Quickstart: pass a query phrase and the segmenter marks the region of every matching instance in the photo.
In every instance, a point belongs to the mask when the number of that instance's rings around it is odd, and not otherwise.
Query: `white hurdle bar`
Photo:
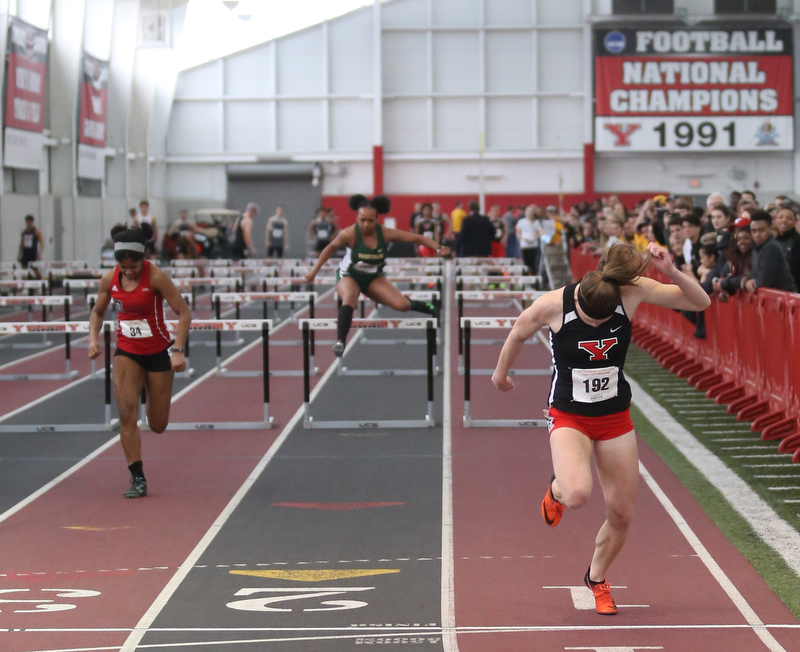
[[[435,317],[437,325],[437,335],[435,344],[438,346],[442,341],[440,337],[439,332],[443,325],[441,318],[441,289],[427,291],[416,291],[400,290],[401,294],[411,300],[429,301],[433,302],[436,309]],[[396,338],[388,339],[369,338],[363,335],[360,343],[368,345],[420,345],[425,343],[426,341],[422,339],[398,339]],[[366,301],[370,299],[363,294],[359,296],[360,318],[365,318],[365,307]],[[337,306],[341,300],[337,298]],[[442,284],[437,283],[437,287]]]
[[[74,432],[101,431],[110,431],[118,427],[118,419],[111,419],[111,331],[114,326],[112,322],[104,322],[102,326],[104,342],[105,386],[104,422],[88,424],[70,424],[22,425],[4,424],[0,425],[0,433]],[[49,327],[50,332],[83,333],[89,333],[89,322],[76,322],[62,323],[48,322],[39,324],[31,323],[19,325],[37,328]],[[0,325],[0,329],[15,325],[6,323]]]
[[[458,321],[458,373],[463,375],[463,334],[462,319],[464,315],[464,301],[469,300],[481,302],[487,302],[499,299],[509,299],[524,302],[528,301],[533,302],[546,292],[537,290],[527,291],[469,291],[457,290],[456,294]],[[471,343],[475,345],[501,345],[506,341],[502,339],[473,339]],[[537,344],[537,340],[533,339],[525,343]]]
[[[435,424],[433,412],[434,392],[434,354],[436,327],[436,320],[430,318],[422,319],[353,319],[352,328],[417,329],[425,329],[427,338],[427,412],[424,420],[335,421],[315,421],[310,412],[310,333],[315,330],[335,330],[338,322],[334,319],[302,319],[299,324],[303,337],[304,383],[304,428],[336,429],[341,428],[414,428],[433,427]],[[393,373],[378,372],[373,375],[397,375]]]
[[[494,370],[471,370],[471,328],[487,329],[510,328],[516,321],[516,317],[504,318],[477,318],[467,317],[461,319],[465,343],[464,350],[464,408],[463,423],[464,427],[546,427],[546,420],[482,419],[472,419],[470,410],[471,380],[471,375],[491,375]],[[508,375],[551,375],[552,369],[545,370],[511,370]]]
[[[268,302],[273,300],[276,304],[281,302],[308,301],[309,317],[313,319],[315,315],[315,303],[318,297],[316,292],[245,292],[241,293],[213,293],[212,302],[217,308],[218,315],[220,303],[234,303],[236,308],[236,319],[240,318],[240,306],[243,303],[263,301],[263,318],[268,319]],[[219,356],[217,362],[217,375],[233,377],[260,377],[264,371],[232,371],[220,366],[222,365]],[[303,376],[303,370],[276,370],[269,372],[270,376],[276,377]],[[312,376],[318,374],[318,369],[315,365],[315,344],[313,331],[310,346]],[[287,344],[301,345],[301,341],[291,340]],[[283,344],[283,340],[272,344]]]
[[[523,287],[537,285],[541,282],[541,276],[519,275],[512,276],[492,275],[460,275],[455,277],[457,284],[457,290],[463,290],[463,285],[481,285],[502,283],[519,285]]]
[[[272,320],[195,320],[191,322],[190,331],[214,331],[218,333],[222,331],[255,332],[260,332],[263,338],[262,345],[264,420],[254,422],[193,422],[171,423],[167,426],[167,430],[173,431],[226,430],[253,430],[268,429],[272,427],[273,419],[269,413],[270,396],[269,379],[269,334],[272,329]],[[178,321],[170,320],[165,323],[171,331],[177,329]],[[141,427],[146,427],[146,416],[141,416],[140,423]]]
[[[511,275],[525,275],[528,271],[528,267],[524,265],[460,265],[456,264],[456,276],[463,275],[485,275],[494,272],[502,272]]]
[[[54,306],[63,306],[65,311],[65,321],[69,321],[69,307],[72,303],[72,297],[54,296],[47,295],[39,296],[22,296],[0,297],[0,306],[4,306],[23,305],[28,307],[29,315],[29,321],[33,322],[33,306],[42,306],[41,322],[47,322],[47,308]],[[15,349],[46,348],[52,346],[54,343],[48,340],[46,334],[42,333],[42,342],[30,342],[20,343],[0,344],[0,348],[11,348]],[[67,372],[69,372],[69,360],[67,366]]]

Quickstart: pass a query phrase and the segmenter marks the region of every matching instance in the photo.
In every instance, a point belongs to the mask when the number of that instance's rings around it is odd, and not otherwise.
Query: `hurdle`
[[[199,278],[184,278],[174,279],[173,283],[178,290],[182,292],[188,290],[191,292],[191,306],[192,310],[196,310],[196,290],[197,286],[208,286],[212,288],[224,287],[229,290],[233,289],[236,291],[240,291],[240,280],[236,278],[213,278],[201,277]]]
[[[506,272],[510,275],[526,275],[528,271],[528,267],[524,265],[469,265],[457,264],[455,271],[456,276],[463,275],[482,275],[494,272]],[[502,276],[497,277],[502,279]]]
[[[69,321],[69,307],[72,302],[71,297],[49,296],[24,296],[0,297],[0,306],[23,305],[27,305],[29,313],[29,321],[33,322],[33,306],[42,306],[42,311],[41,322],[47,322],[47,308],[54,306],[63,306],[65,313],[65,321]],[[46,334],[42,333],[42,342],[35,342],[0,344],[0,348],[28,349],[33,348],[46,348],[52,346],[53,342],[49,341]]]
[[[441,279],[437,283],[437,290],[431,291],[416,291],[400,290],[401,294],[411,300],[429,301],[433,303],[435,308],[435,313],[434,317],[437,324],[437,330],[436,345],[441,344],[442,340],[439,335],[439,331],[443,325],[441,318]],[[368,345],[406,345],[423,344],[426,340],[418,339],[375,339],[362,336],[361,343]],[[363,294],[359,297],[360,313],[360,317],[365,318],[365,302],[370,299]],[[339,303],[338,296],[337,298],[337,304]]]
[[[75,432],[86,432],[111,431],[118,426],[118,419],[111,419],[111,330],[113,326],[113,322],[103,322],[105,376],[104,381],[104,422],[88,424],[8,425],[0,425],[0,433]],[[37,330],[47,328],[52,332],[79,333],[89,333],[89,322],[54,322],[40,323],[30,322],[20,324],[0,323],[0,333],[10,327],[31,327]]]
[[[315,302],[318,297],[316,292],[256,292],[246,293],[216,293],[212,295],[212,301],[216,307],[218,318],[221,303],[235,303],[236,319],[240,319],[240,303],[263,301],[263,319],[268,319],[268,302],[272,300],[276,302],[289,302],[293,305],[294,301],[308,301],[309,317],[314,320],[315,314]],[[221,352],[218,348],[217,367],[217,375],[232,377],[260,377],[264,371],[233,371],[221,366]],[[277,377],[303,376],[303,370],[275,370],[269,372],[270,376]],[[310,351],[312,375],[316,375],[319,371],[315,364],[315,339],[312,331],[310,345]]]
[[[458,373],[463,375],[463,328],[462,324],[465,300],[482,301],[490,301],[502,298],[506,298],[522,302],[535,300],[544,294],[544,291],[470,291],[456,290],[458,321]],[[506,341],[503,339],[471,339],[471,345],[501,345]],[[525,344],[537,344],[536,340],[531,339]]]
[[[38,291],[40,295],[49,294],[49,283],[45,280],[0,280],[0,290],[7,289],[11,290],[16,295],[16,290]]]
[[[273,420],[269,413],[270,406],[269,367],[269,334],[272,329],[272,320],[220,320],[196,320],[191,323],[190,331],[215,331],[260,332],[262,337],[263,393],[263,421],[247,422],[186,422],[170,423],[166,429],[170,431],[241,430],[259,430],[272,428]],[[166,322],[167,327],[172,331],[177,330],[178,320],[171,320]],[[140,419],[140,428],[149,429],[145,418]]]
[[[491,419],[472,419],[470,408],[471,390],[471,375],[492,375],[494,370],[471,370],[471,328],[507,328],[515,323],[516,318],[462,318],[462,324],[465,343],[464,354],[464,406],[463,423],[464,427],[547,427],[547,421],[543,419],[539,420]],[[510,370],[508,376],[535,375],[550,375],[553,370]]]
[[[434,352],[436,325],[434,319],[353,319],[352,328],[420,329],[426,330],[427,348],[427,412],[424,419],[418,420],[339,421],[316,421],[310,413],[310,333],[315,330],[335,330],[338,322],[334,319],[301,319],[299,325],[302,332],[303,342],[304,386],[304,428],[323,429],[354,428],[366,429],[383,428],[419,428],[434,427],[433,403],[434,399]],[[370,375],[399,375],[378,372]]]

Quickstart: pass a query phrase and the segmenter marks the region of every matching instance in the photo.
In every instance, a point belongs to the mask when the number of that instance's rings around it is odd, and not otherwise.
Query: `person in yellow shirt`
[[[649,243],[648,238],[638,231],[636,224],[636,217],[631,215],[625,222],[623,228],[623,240],[628,243],[634,245],[638,251],[642,252],[646,251]]]
[[[455,203],[455,207],[450,216],[450,219],[455,239],[455,249],[456,255],[461,255],[461,228],[463,219],[466,217],[467,213],[463,209],[462,202],[457,200]]]

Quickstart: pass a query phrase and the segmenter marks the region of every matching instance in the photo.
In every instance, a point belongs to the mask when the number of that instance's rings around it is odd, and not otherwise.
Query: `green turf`
[[[684,380],[676,378],[663,369],[647,354],[632,346],[628,355],[631,366],[626,365],[626,373],[635,380],[679,422],[735,472],[777,511],[796,530],[800,525],[800,504],[787,504],[782,501],[788,497],[800,499],[800,491],[771,492],[766,488],[777,483],[800,486],[800,477],[794,481],[754,478],[755,475],[800,475],[800,464],[795,471],[787,467],[763,468],[756,469],[748,468],[743,464],[777,464],[791,462],[791,456],[744,460],[733,457],[738,454],[761,452],[757,450],[732,451],[722,450],[728,446],[764,446],[764,454],[777,453],[778,442],[761,442],[757,433],[752,433],[733,417],[725,414],[724,408],[713,408],[713,402],[704,398],[704,393],[696,391],[690,392],[676,390],[689,387]],[[786,604],[796,618],[800,618],[800,579],[768,544],[764,543],[725,498],[645,416],[633,405],[632,414],[637,430],[643,441],[661,457],[693,495],[721,531],[749,561],[781,600]],[[680,393],[680,399],[700,403],[707,402],[713,416],[700,422],[688,419],[699,414],[669,401],[677,398]],[[728,434],[706,434],[701,429],[709,421],[727,424],[712,428]],[[712,442],[723,437],[747,438],[753,441],[741,442]]]

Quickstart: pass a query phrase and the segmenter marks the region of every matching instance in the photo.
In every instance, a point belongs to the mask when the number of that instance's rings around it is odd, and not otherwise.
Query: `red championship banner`
[[[744,29],[703,25],[690,27],[660,24],[627,29],[602,28],[595,31],[595,146],[598,151],[771,151],[793,149],[793,40],[791,27],[748,27]]]
[[[104,148],[106,144],[107,94],[109,67],[109,63],[95,58],[84,52],[83,57],[83,70],[80,93],[80,104],[79,143]]]
[[[43,126],[46,89],[47,32],[32,26],[16,18],[12,18],[9,29],[8,46],[8,63],[5,112],[5,126],[28,131],[42,132]]]

